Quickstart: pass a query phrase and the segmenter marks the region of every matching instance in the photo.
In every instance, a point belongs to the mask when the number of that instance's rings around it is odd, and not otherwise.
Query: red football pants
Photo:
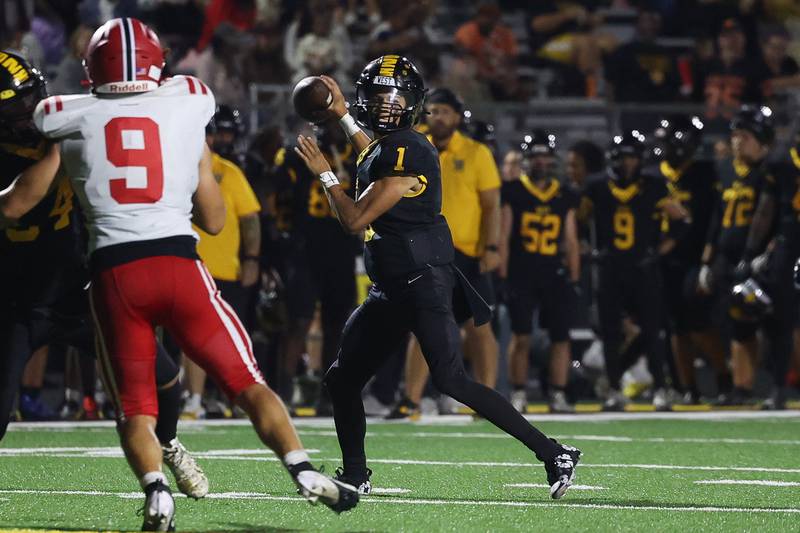
[[[90,294],[92,312],[97,332],[98,358],[110,394],[117,404],[118,413],[126,417],[137,415],[158,416],[155,369],[156,349],[155,326],[161,325],[170,333],[186,355],[206,371],[232,400],[253,383],[265,383],[253,355],[249,337],[234,311],[221,297],[211,276],[201,261],[171,256],[159,256],[137,260],[107,269],[94,276]]]

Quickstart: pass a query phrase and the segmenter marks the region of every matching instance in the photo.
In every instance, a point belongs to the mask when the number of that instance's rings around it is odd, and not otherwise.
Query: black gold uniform
[[[773,187],[775,182],[773,165],[764,160],[752,166],[730,159],[720,163],[718,167],[719,180],[716,195],[716,204],[707,239],[714,249],[714,256],[711,266],[714,288],[717,300],[717,315],[722,324],[732,325],[731,334],[734,340],[741,341],[752,339],[758,328],[758,323],[732,319],[729,314],[730,302],[730,291],[734,284],[734,269],[744,254],[754,212],[765,187]]]
[[[690,214],[692,222],[684,234],[678,239],[674,248],[661,259],[665,301],[672,329],[675,334],[683,334],[692,331],[702,331],[710,326],[710,299],[688,298],[686,286],[694,286],[715,204],[715,189],[717,182],[716,169],[711,161],[690,160],[684,168],[674,168],[666,161],[661,162],[656,171],[666,179],[669,192]]]
[[[0,230],[0,278],[3,287],[0,299],[0,440],[4,436],[25,366],[34,351],[54,341],[75,346],[83,354],[94,356],[94,338],[89,311],[87,290],[89,278],[83,256],[84,242],[69,180],[62,177],[56,183],[54,190],[12,227]],[[2,143],[0,147],[0,188],[7,188],[17,176],[44,155],[45,143],[35,148]],[[157,381],[159,385],[168,383],[177,376],[179,369],[159,343],[157,362]],[[165,428],[161,422],[155,429],[162,443],[174,439],[175,427]],[[170,388],[164,394],[174,395],[175,422],[180,399],[180,388]],[[159,391],[159,400],[163,406],[162,391]]]
[[[530,334],[534,309],[540,309],[540,321],[546,325],[552,342],[567,341],[574,308],[573,302],[574,294],[570,287],[562,252],[562,245],[567,214],[578,207],[579,197],[577,193],[554,178],[548,179],[543,187],[539,188],[528,176],[522,175],[519,180],[508,183],[503,189],[502,204],[510,207],[512,214],[512,226],[509,247],[508,274],[508,302],[512,332],[523,335]]]
[[[345,476],[352,479],[364,478],[366,474],[366,459],[364,447],[365,421],[361,392],[367,382],[388,357],[402,348],[410,331],[416,336],[430,369],[434,385],[441,391],[473,408],[479,414],[524,443],[544,461],[553,457],[560,447],[535,429],[498,393],[471,380],[466,373],[462,361],[460,333],[454,311],[465,318],[472,313],[477,324],[485,323],[489,318],[489,310],[452,264],[454,251],[449,229],[441,211],[441,178],[437,151],[424,136],[409,129],[402,129],[375,140],[359,157],[357,175],[359,191],[363,191],[372,183],[389,176],[415,176],[422,183],[419,191],[408,194],[373,222],[366,235],[365,262],[370,277],[375,282],[366,300],[352,315],[346,324],[338,357],[324,379],[333,403],[336,428],[343,455]]]
[[[770,365],[775,385],[780,388],[784,384],[793,348],[793,332],[798,316],[798,294],[793,283],[793,267],[800,254],[800,152],[793,146],[784,160],[771,165],[761,194],[773,196],[776,202],[775,217],[775,237],[766,272],[762,277],[765,289],[771,298],[773,310],[764,323],[765,330],[770,341]]]
[[[85,295],[82,303],[80,296],[88,278],[83,270],[73,208],[73,193],[67,179],[60,179],[56,188],[14,226],[0,230],[0,279],[2,283],[2,295],[0,299],[0,439],[4,435],[25,365],[34,351],[49,343],[54,337],[88,325],[85,319]],[[7,188],[15,178],[44,154],[45,147],[44,143],[35,148],[5,144],[0,145],[0,188]]]
[[[285,274],[287,289],[289,318],[295,320],[313,320],[317,302],[320,303],[324,342],[323,351],[323,363],[327,368],[335,358],[341,332],[347,317],[354,307],[356,297],[355,260],[358,250],[358,242],[356,238],[343,232],[340,224],[333,214],[321,183],[307,168],[303,161],[291,149],[279,153],[276,175],[278,189],[276,193],[285,208],[282,212],[289,225],[289,239],[286,243]],[[342,151],[340,157],[346,169],[353,174],[355,167],[355,158],[352,154],[352,147],[348,144]],[[351,189],[348,183],[342,183],[343,187]]]
[[[661,205],[670,197],[664,177],[643,171],[636,179],[624,186],[611,176],[590,182],[584,193],[593,208],[597,250],[600,261],[598,292],[598,304],[601,332],[608,375],[612,389],[618,389],[623,370],[620,363],[620,347],[623,339],[621,325],[623,311],[629,312],[640,327],[650,371],[653,376],[655,389],[663,387],[664,344],[661,338],[662,327],[661,280],[655,251],[661,236]]]

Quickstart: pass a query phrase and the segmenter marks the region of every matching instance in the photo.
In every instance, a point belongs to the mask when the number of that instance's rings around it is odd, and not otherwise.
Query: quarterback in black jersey
[[[18,220],[7,220],[0,214],[0,279],[4,285],[0,305],[0,440],[5,435],[11,411],[25,366],[33,352],[44,346],[57,342],[74,346],[84,355],[95,355],[94,335],[90,320],[87,288],[89,277],[83,258],[83,240],[73,203],[73,193],[68,179],[62,178],[39,204]],[[27,168],[43,157],[46,151],[46,142],[35,127],[32,117],[35,106],[47,95],[45,77],[23,58],[10,52],[1,51],[0,88],[4,96],[0,103],[0,190],[5,189]],[[159,343],[156,367],[160,416],[155,430],[164,451],[164,461],[174,473],[180,490],[191,497],[204,497],[208,490],[208,479],[175,435],[180,408],[181,388],[178,380],[179,368]]]
[[[770,165],[770,176],[774,179],[766,181],[753,217],[743,256],[736,270],[737,281],[746,280],[745,284],[754,283],[766,291],[771,302],[771,313],[764,317],[764,327],[770,342],[770,358],[773,381],[773,392],[764,404],[765,409],[784,409],[786,402],[784,386],[793,348],[793,333],[798,316],[798,294],[793,285],[793,266],[800,253],[800,133],[793,144],[780,160]]]
[[[713,162],[700,159],[694,155],[701,144],[704,124],[697,116],[674,115],[662,118],[653,134],[653,154],[657,166],[655,172],[665,178],[670,193],[691,215],[691,225],[672,250],[665,254],[661,261],[664,294],[672,343],[672,348],[678,376],[684,395],[683,401],[690,404],[700,402],[694,378],[694,358],[698,348],[708,357],[717,375],[718,390],[722,394],[730,392],[731,380],[726,361],[726,350],[718,329],[712,323],[712,298],[699,296],[695,289],[698,271],[715,201],[717,178]]]
[[[518,180],[507,182],[502,189],[502,241],[508,257],[507,272],[508,305],[511,321],[512,337],[509,349],[509,370],[511,383],[514,388],[512,400],[515,404],[521,400],[527,405],[524,397],[528,374],[529,345],[534,309],[539,309],[540,324],[548,330],[551,346],[549,389],[549,406],[551,412],[574,412],[574,406],[567,401],[565,391],[571,360],[569,344],[569,331],[576,304],[574,286],[580,278],[580,255],[575,214],[579,203],[579,194],[555,176],[555,136],[542,130],[535,130],[532,135],[526,136],[520,146],[523,157],[523,173]]]
[[[313,139],[299,136],[297,152],[324,184],[331,205],[345,230],[365,233],[365,265],[374,284],[365,302],[352,314],[345,327],[338,357],[324,379],[333,401],[334,417],[344,464],[340,477],[365,492],[371,490],[364,445],[366,427],[361,390],[389,355],[399,352],[410,331],[417,337],[437,389],[463,403],[526,445],[545,465],[551,497],[560,499],[572,482],[581,452],[553,441],[534,428],[499,393],[469,379],[463,365],[458,319],[472,315],[478,325],[490,319],[489,309],[452,263],[454,252],[449,226],[441,214],[441,179],[436,150],[423,135],[411,130],[423,107],[425,88],[416,67],[403,56],[385,55],[367,64],[356,83],[358,121],[377,135],[372,142],[348,113],[341,91],[332,79],[323,77],[334,98],[329,113],[338,120],[359,153],[356,201],[347,195]]]
[[[606,178],[591,181],[584,190],[585,200],[581,209],[584,217],[591,208],[595,228],[597,255],[600,261],[598,300],[601,333],[608,376],[611,388],[604,407],[609,410],[620,410],[627,401],[620,391],[620,380],[624,371],[620,359],[620,348],[622,341],[622,315],[625,310],[640,327],[655,392],[653,402],[656,409],[668,409],[663,366],[665,362],[662,336],[663,320],[660,273],[658,263],[659,257],[671,250],[688,226],[688,214],[670,194],[664,178],[642,169],[642,160],[644,153],[644,136],[636,130],[614,138],[607,152],[608,172]],[[671,223],[671,235],[662,241],[661,222],[666,217]]]
[[[703,263],[698,278],[698,287],[701,291],[714,294],[717,301],[720,318],[731,334],[731,353],[734,389],[731,394],[719,399],[722,403],[737,404],[751,401],[758,346],[756,334],[760,321],[740,312],[733,304],[731,291],[737,281],[734,269],[745,254],[747,241],[755,210],[765,189],[775,185],[775,167],[767,159],[774,136],[770,110],[745,105],[737,113],[730,124],[733,158],[721,162],[718,169],[719,181],[716,197],[716,204],[702,258]],[[770,236],[774,228],[774,223],[762,229],[766,238]]]
[[[356,302],[355,258],[358,251],[358,241],[355,236],[344,233],[329,204],[321,181],[310,172],[301,158],[291,150],[279,152],[274,179],[275,196],[288,199],[289,238],[286,242],[284,280],[286,284],[289,329],[282,347],[282,359],[278,375],[280,393],[287,401],[291,396],[291,382],[300,357],[305,351],[306,339],[319,301],[323,336],[322,353],[323,370],[329,368],[335,359],[343,327]],[[354,186],[348,176],[354,176],[356,155],[352,146],[336,124],[317,126],[316,133],[322,150],[332,167],[337,169],[341,185],[352,196]],[[317,403],[317,416],[330,416],[330,404],[324,392]]]

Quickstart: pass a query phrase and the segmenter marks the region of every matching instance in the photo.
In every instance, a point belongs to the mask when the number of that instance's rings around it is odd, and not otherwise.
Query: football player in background
[[[696,116],[675,115],[662,118],[653,135],[653,153],[657,162],[657,172],[665,178],[670,192],[690,214],[691,225],[683,236],[661,260],[664,296],[670,327],[672,349],[683,394],[683,403],[698,404],[700,396],[695,383],[694,360],[699,351],[708,358],[716,374],[718,394],[729,394],[731,387],[731,378],[726,361],[726,350],[717,325],[712,323],[712,299],[697,294],[694,287],[715,201],[716,173],[713,162],[699,159],[694,155],[702,142],[703,122]]]
[[[322,372],[334,363],[344,325],[355,304],[356,296],[355,257],[358,251],[358,240],[353,236],[342,232],[341,227],[330,207],[319,179],[309,171],[302,159],[290,149],[282,154],[274,176],[277,194],[287,192],[290,199],[291,235],[287,246],[285,280],[288,300],[289,328],[282,350],[283,354],[278,377],[279,383],[278,390],[287,402],[291,397],[292,383],[300,358],[306,351],[307,338],[319,302],[322,333]],[[352,195],[351,177],[354,173],[356,154],[339,127],[323,124],[316,127],[317,136],[322,150],[332,167],[337,169],[341,185]],[[321,387],[316,407],[317,416],[330,416],[332,412],[328,392]]]
[[[580,278],[580,254],[577,231],[576,212],[581,197],[570,186],[560,181],[556,175],[556,140],[554,135],[541,130],[535,130],[532,135],[526,136],[520,146],[523,157],[523,171],[518,180],[509,182],[503,189],[502,212],[501,249],[508,248],[508,303],[511,322],[512,336],[509,348],[509,374],[512,387],[512,403],[517,410],[524,412],[527,405],[526,390],[532,324],[535,309],[539,309],[539,324],[548,331],[550,342],[549,408],[551,412],[566,413],[574,412],[574,406],[568,402],[565,391],[571,360],[569,333],[571,318],[575,312],[575,296],[574,286]]]
[[[224,300],[229,303],[249,334],[251,327],[250,315],[260,272],[261,232],[260,216],[261,207],[248,181],[237,162],[234,144],[241,127],[238,111],[226,105],[222,104],[217,106],[213,119],[206,128],[206,142],[211,146],[212,154],[211,169],[225,201],[226,219],[223,229],[218,235],[209,235],[199,228],[195,228],[200,236],[197,247],[199,256],[207,267]],[[188,358],[184,360],[189,396],[184,406],[182,416],[186,418],[202,418],[207,414],[202,402],[206,379],[206,373]],[[219,417],[232,415],[226,404],[218,399],[206,398],[206,406]]]
[[[715,200],[715,207],[702,257],[702,265],[699,272],[697,286],[702,293],[715,295],[721,322],[730,330],[733,389],[729,395],[722,395],[719,400],[722,404],[741,404],[751,402],[756,360],[758,353],[757,337],[758,321],[747,316],[731,314],[731,290],[735,284],[734,270],[747,249],[747,241],[754,212],[765,187],[773,187],[775,179],[767,159],[774,136],[770,109],[744,105],[730,123],[733,157],[720,162],[718,169],[719,183]],[[768,236],[763,236],[754,246],[761,246]],[[755,248],[748,253],[759,251]]]
[[[299,136],[296,151],[323,183],[331,206],[345,230],[352,233],[366,231],[365,262],[373,285],[365,302],[357,308],[345,326],[339,356],[324,378],[333,402],[335,424],[345,466],[338,477],[368,493],[371,486],[364,445],[366,424],[361,394],[364,386],[386,360],[404,347],[409,331],[417,337],[437,389],[463,403],[529,448],[545,466],[552,499],[560,498],[571,485],[581,451],[559,444],[533,427],[498,392],[470,379],[464,370],[458,321],[472,316],[476,324],[486,324],[490,318],[490,310],[453,263],[455,253],[449,226],[441,214],[442,182],[436,149],[423,135],[413,130],[423,107],[425,92],[423,80],[415,66],[405,57],[386,54],[365,66],[356,84],[358,120],[377,135],[373,142],[350,116],[338,85],[329,77],[323,79],[334,97],[329,107],[331,118],[338,120],[359,153],[355,201],[347,195],[313,138]]]
[[[764,320],[765,338],[769,339],[771,371],[773,379],[773,390],[763,405],[764,409],[784,409],[786,405],[785,384],[793,349],[793,336],[798,310],[798,296],[793,283],[793,264],[800,255],[800,134],[797,134],[794,142],[779,161],[769,164],[767,176],[773,177],[765,181],[750,227],[742,259],[736,269],[735,276],[738,281],[754,281],[766,290],[771,301],[771,312]],[[756,298],[763,298],[755,293]]]
[[[589,181],[584,192],[583,216],[593,211],[597,251],[600,264],[598,294],[600,326],[607,372],[611,389],[604,405],[605,410],[622,410],[628,399],[620,392],[620,382],[624,369],[620,356],[623,312],[627,312],[640,327],[654,388],[653,405],[660,410],[669,409],[669,402],[665,388],[661,285],[658,263],[660,257],[672,249],[690,222],[688,214],[670,195],[664,178],[643,172],[642,163],[645,147],[643,135],[636,130],[615,136],[607,151],[608,172],[606,178]],[[661,241],[661,216],[670,219],[671,233]]]
[[[136,19],[118,17],[97,28],[86,51],[86,67],[92,94],[51,97],[39,103],[33,116],[37,127],[52,142],[41,160],[28,168],[0,197],[0,215],[5,219],[18,220],[49,193],[58,176],[68,176],[81,204],[88,228],[92,282],[90,302],[100,346],[99,355],[119,413],[118,430],[124,453],[145,494],[143,530],[174,530],[175,505],[166,478],[161,470],[162,452],[154,433],[158,412],[155,375],[156,345],[154,327],[162,324],[188,356],[200,364],[250,417],[261,440],[281,458],[301,494],[312,503],[320,501],[338,512],[353,508],[359,499],[356,489],[314,471],[280,399],[265,384],[253,357],[250,340],[230,306],[221,298],[208,271],[197,256],[193,221],[212,235],[220,232],[225,221],[224,201],[211,169],[211,154],[205,142],[205,127],[214,114],[214,95],[199,79],[181,76],[162,81],[165,56],[155,32]]]

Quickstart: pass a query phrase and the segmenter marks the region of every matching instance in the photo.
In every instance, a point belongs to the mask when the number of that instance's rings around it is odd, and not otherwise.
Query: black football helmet
[[[614,178],[620,181],[625,181],[627,178],[624,171],[623,164],[623,160],[626,156],[640,159],[640,165],[646,149],[645,142],[645,137],[639,130],[631,130],[620,135],[614,136],[606,152],[606,161],[612,173]]]
[[[530,135],[525,135],[522,142],[518,145],[523,157],[522,167],[525,173],[534,181],[552,176],[555,170],[556,163],[555,159],[556,151],[556,136],[541,129],[534,129]],[[549,160],[541,159],[536,156],[550,156]]]
[[[493,153],[497,153],[497,145],[496,128],[492,123],[476,119],[471,110],[465,109],[462,114],[461,128],[469,137],[490,147]]]
[[[370,62],[362,71],[356,83],[356,119],[365,127],[375,132],[386,133],[411,128],[416,124],[422,112],[426,90],[421,76],[417,68],[407,58],[396,55],[384,55]]]
[[[215,136],[212,147],[214,152],[227,159],[234,159],[236,156],[236,145],[237,141],[244,133],[244,124],[239,110],[231,106],[224,104],[218,104],[214,115],[206,128],[206,134]],[[215,134],[226,132],[232,133],[229,139],[224,139]]]
[[[653,134],[652,154],[656,161],[665,161],[674,168],[681,166],[692,158],[702,141],[702,133],[704,125],[700,118],[696,116],[672,115],[661,119]]]
[[[32,146],[38,144],[42,138],[33,121],[33,113],[39,101],[47,97],[46,81],[42,73],[21,56],[8,51],[0,51],[0,119],[0,142],[5,142]]]
[[[743,129],[751,132],[758,140],[762,144],[769,145],[774,141],[775,133],[772,117],[773,113],[770,107],[764,106],[755,106],[744,104],[730,122],[730,130]]]
[[[519,146],[523,156],[527,158],[542,154],[554,156],[556,148],[556,136],[541,129],[536,129],[529,135],[525,135]]]

